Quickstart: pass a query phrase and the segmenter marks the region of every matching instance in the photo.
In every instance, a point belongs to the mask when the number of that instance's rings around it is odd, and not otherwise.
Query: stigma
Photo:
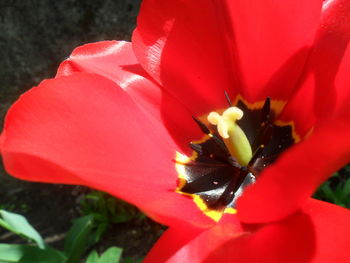
[[[217,127],[218,134],[222,137],[225,144],[230,153],[236,160],[241,166],[247,166],[252,158],[252,151],[251,146],[247,137],[244,132],[239,126],[236,121],[241,119],[244,114],[242,110],[237,107],[229,107],[221,115],[216,112],[210,112],[207,118],[208,122],[213,125],[216,125]]]

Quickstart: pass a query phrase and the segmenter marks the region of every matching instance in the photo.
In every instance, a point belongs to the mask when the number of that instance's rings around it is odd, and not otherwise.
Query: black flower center
[[[223,139],[218,133],[213,125],[205,123],[196,118],[193,118],[205,135],[201,141],[195,142],[190,142],[190,146],[194,152],[191,158],[187,158],[179,154],[176,159],[177,170],[179,174],[179,185],[176,191],[192,197],[202,211],[215,220],[219,219],[224,211],[230,209],[234,211],[236,200],[242,193],[245,187],[250,184],[255,182],[262,170],[274,162],[281,153],[296,142],[297,140],[292,124],[283,123],[277,120],[277,113],[272,106],[273,102],[268,98],[259,106],[251,105],[243,101],[243,99],[238,99],[234,106],[242,110],[244,114],[242,118],[236,122],[245,134],[249,142],[252,152],[252,157],[247,165],[242,165],[233,157]],[[228,98],[229,106],[233,106]]]

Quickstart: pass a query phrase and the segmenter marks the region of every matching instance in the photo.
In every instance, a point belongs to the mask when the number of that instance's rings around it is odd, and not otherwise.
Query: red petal
[[[226,241],[238,236],[242,235],[242,228],[233,220],[228,220],[223,224],[220,220],[220,223],[213,227],[205,230],[201,228],[197,228],[190,225],[182,226],[181,227],[177,226],[172,227],[165,232],[152,249],[143,262],[146,263],[165,263],[163,262],[172,263],[184,262],[198,263],[203,262],[207,256]],[[231,219],[235,217],[230,216]]]
[[[308,66],[309,76],[297,97],[291,104],[291,108],[286,107],[286,111],[294,108],[294,114],[298,124],[303,123],[301,126],[305,127],[313,123],[310,119],[317,117],[317,123],[311,138],[285,153],[279,162],[264,173],[255,186],[247,190],[240,203],[241,207],[239,215],[242,220],[248,222],[265,222],[280,219],[296,210],[328,176],[350,161],[350,139],[349,135],[350,129],[349,121],[350,115],[350,91],[348,87],[350,83],[350,78],[348,72],[350,65],[350,51],[347,47],[350,39],[350,21],[347,16],[350,12],[350,1],[327,1],[322,18],[322,25]],[[302,98],[314,101],[314,109],[307,108],[310,103],[302,103]]]
[[[248,188],[238,202],[238,216],[242,221],[252,223],[267,222],[281,219],[289,215],[297,210],[326,178],[346,164],[349,160],[350,152],[350,122],[341,119],[329,121],[321,127],[317,127],[309,138],[286,151],[275,164],[265,170],[255,184]]]
[[[307,1],[299,0],[277,2],[273,0],[265,1],[247,1],[243,0],[231,1],[179,1],[147,0],[143,2],[138,20],[138,26],[133,35],[133,44],[136,56],[141,64],[164,88],[168,89],[198,114],[204,113],[216,108],[222,108],[225,103],[223,97],[224,89],[231,94],[241,93],[245,98],[251,101],[265,99],[267,95],[277,99],[287,99],[295,85],[307,55],[307,47],[311,44],[318,22],[322,0]]]
[[[1,152],[6,169],[11,175],[28,180],[44,182],[83,184],[111,193],[136,205],[143,209],[161,222],[171,224],[182,220],[199,224],[213,223],[199,211],[191,200],[175,192],[177,177],[173,161],[175,154],[176,146],[165,128],[147,117],[122,89],[113,82],[101,76],[84,73],[77,73],[67,77],[62,77],[45,81],[22,96],[11,108],[6,118],[4,131],[1,136]]]
[[[315,248],[315,236],[313,226],[309,216],[299,213],[280,222],[267,225],[253,233],[248,233],[236,239],[232,239],[217,249],[204,260],[203,263],[225,262],[264,263],[278,263],[282,262],[287,263],[309,263]]]
[[[331,204],[312,199],[310,199],[303,208],[304,213],[308,214],[312,221],[315,232],[316,240],[316,245],[315,254],[311,263],[347,262],[349,261],[350,256],[349,243],[350,229],[349,225],[350,219],[350,210]]]
[[[195,228],[188,227],[187,229],[170,229],[158,242],[147,257],[145,262],[175,262],[208,263],[223,262],[241,262],[254,263],[258,262],[275,263],[285,262],[288,263],[309,263],[314,251],[314,230],[311,222],[308,216],[303,214],[298,214],[281,222],[264,226],[259,229],[255,232],[250,232],[234,231],[231,226],[223,224],[219,224],[214,227],[202,232]],[[177,240],[176,244],[173,240]]]
[[[144,109],[145,113],[151,116],[159,116],[159,106],[161,103],[162,92],[159,86],[149,79],[148,74],[141,68],[136,59],[132,50],[131,43],[122,41],[103,41],[99,42],[86,44],[75,49],[69,58],[63,62],[60,66],[56,77],[64,76],[68,76],[77,72],[94,73],[105,77],[115,82],[127,92],[131,95],[131,97],[140,107]]]
[[[253,263],[257,262],[278,263],[283,262],[314,263],[347,262],[350,256],[349,245],[349,241],[350,229],[349,225],[350,217],[350,211],[334,205],[310,199],[300,212],[278,223],[268,225],[262,228],[255,233],[242,238],[230,241],[220,248],[204,262],[238,262]]]
[[[348,47],[350,38],[350,21],[349,17],[350,11],[350,2],[346,0],[330,0],[325,2],[320,25],[314,47],[307,64],[305,68],[306,72],[299,91],[295,93],[293,98],[285,108],[284,119],[289,120],[294,120],[300,133],[305,134],[315,122],[317,117],[319,122],[324,120],[342,112],[348,114],[350,109],[348,105],[350,77],[349,71],[350,65],[350,51]]]
[[[185,228],[170,228],[156,244],[144,262],[168,262],[214,263],[237,262],[254,263],[258,262],[275,263],[314,263],[345,262],[349,259],[350,253],[348,247],[350,211],[334,205],[310,199],[305,205],[302,210],[282,221],[263,226],[252,232],[233,231],[232,226],[220,224],[205,231],[189,226]],[[245,226],[249,229],[255,226]]]
[[[122,41],[103,41],[87,44],[76,48],[68,59],[61,64],[56,77],[63,76],[67,76],[79,72],[95,73],[105,77],[115,82],[127,92],[130,96],[143,110],[148,117],[154,119],[160,123],[159,125],[166,126],[181,148],[183,152],[189,153],[188,143],[203,136],[191,117],[191,113],[177,100],[159,87],[156,83],[151,80],[149,76],[138,63],[135,57],[130,43]]]
[[[186,244],[190,243],[193,239],[197,238],[198,235],[206,229],[188,227],[190,226],[184,227],[179,228],[175,226],[168,229],[161,237],[155,245],[147,256],[143,263],[162,263],[166,262],[170,258],[179,250]],[[178,262],[187,262],[182,260]]]

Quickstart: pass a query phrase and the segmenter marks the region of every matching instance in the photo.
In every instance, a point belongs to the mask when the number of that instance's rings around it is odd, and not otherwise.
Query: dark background
[[[130,40],[131,34],[135,26],[137,14],[139,10],[140,0],[62,0],[58,1],[46,0],[0,0],[0,127],[2,127],[5,114],[10,105],[24,92],[44,79],[53,77],[60,62],[69,56],[72,50],[77,46],[85,43],[111,39],[122,40]],[[80,215],[77,208],[79,197],[89,191],[82,187],[43,184],[23,182],[7,176],[0,163],[0,208],[11,210],[25,215],[29,220],[49,242],[56,243],[60,246],[60,241],[71,224],[71,220]],[[131,222],[115,226],[109,231],[102,246],[118,245],[124,248],[124,254],[137,258],[144,255],[152,245],[163,229],[147,219],[142,221]],[[18,242],[13,238],[0,232],[0,242]]]
[[[66,58],[76,46],[89,42],[112,39],[121,40],[129,40],[136,21],[136,16],[139,10],[140,0],[106,0],[102,1],[90,0],[62,0],[58,1],[42,0],[0,0],[0,118],[2,122],[5,111],[9,106],[22,92],[39,83],[42,79],[53,77],[60,62]]]

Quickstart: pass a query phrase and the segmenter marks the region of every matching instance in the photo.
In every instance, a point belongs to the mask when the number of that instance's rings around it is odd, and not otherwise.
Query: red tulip
[[[170,226],[144,262],[348,262],[350,257],[348,246],[350,212],[343,208],[311,199],[311,194],[324,180],[350,160],[350,90],[347,86],[350,82],[350,52],[348,48],[350,37],[350,0],[287,0],[283,1],[269,0],[175,0],[171,1],[144,0],[141,9],[132,43],[111,41],[88,44],[76,49],[68,59],[61,64],[55,79],[46,80],[23,95],[9,110],[0,139],[1,153],[6,170],[15,177],[33,181],[87,185],[110,193],[136,205],[157,221]],[[206,123],[205,118],[212,112],[222,113],[228,106],[225,97],[225,91],[232,100],[233,112],[222,116],[217,114]],[[237,198],[242,189],[243,195]]]

